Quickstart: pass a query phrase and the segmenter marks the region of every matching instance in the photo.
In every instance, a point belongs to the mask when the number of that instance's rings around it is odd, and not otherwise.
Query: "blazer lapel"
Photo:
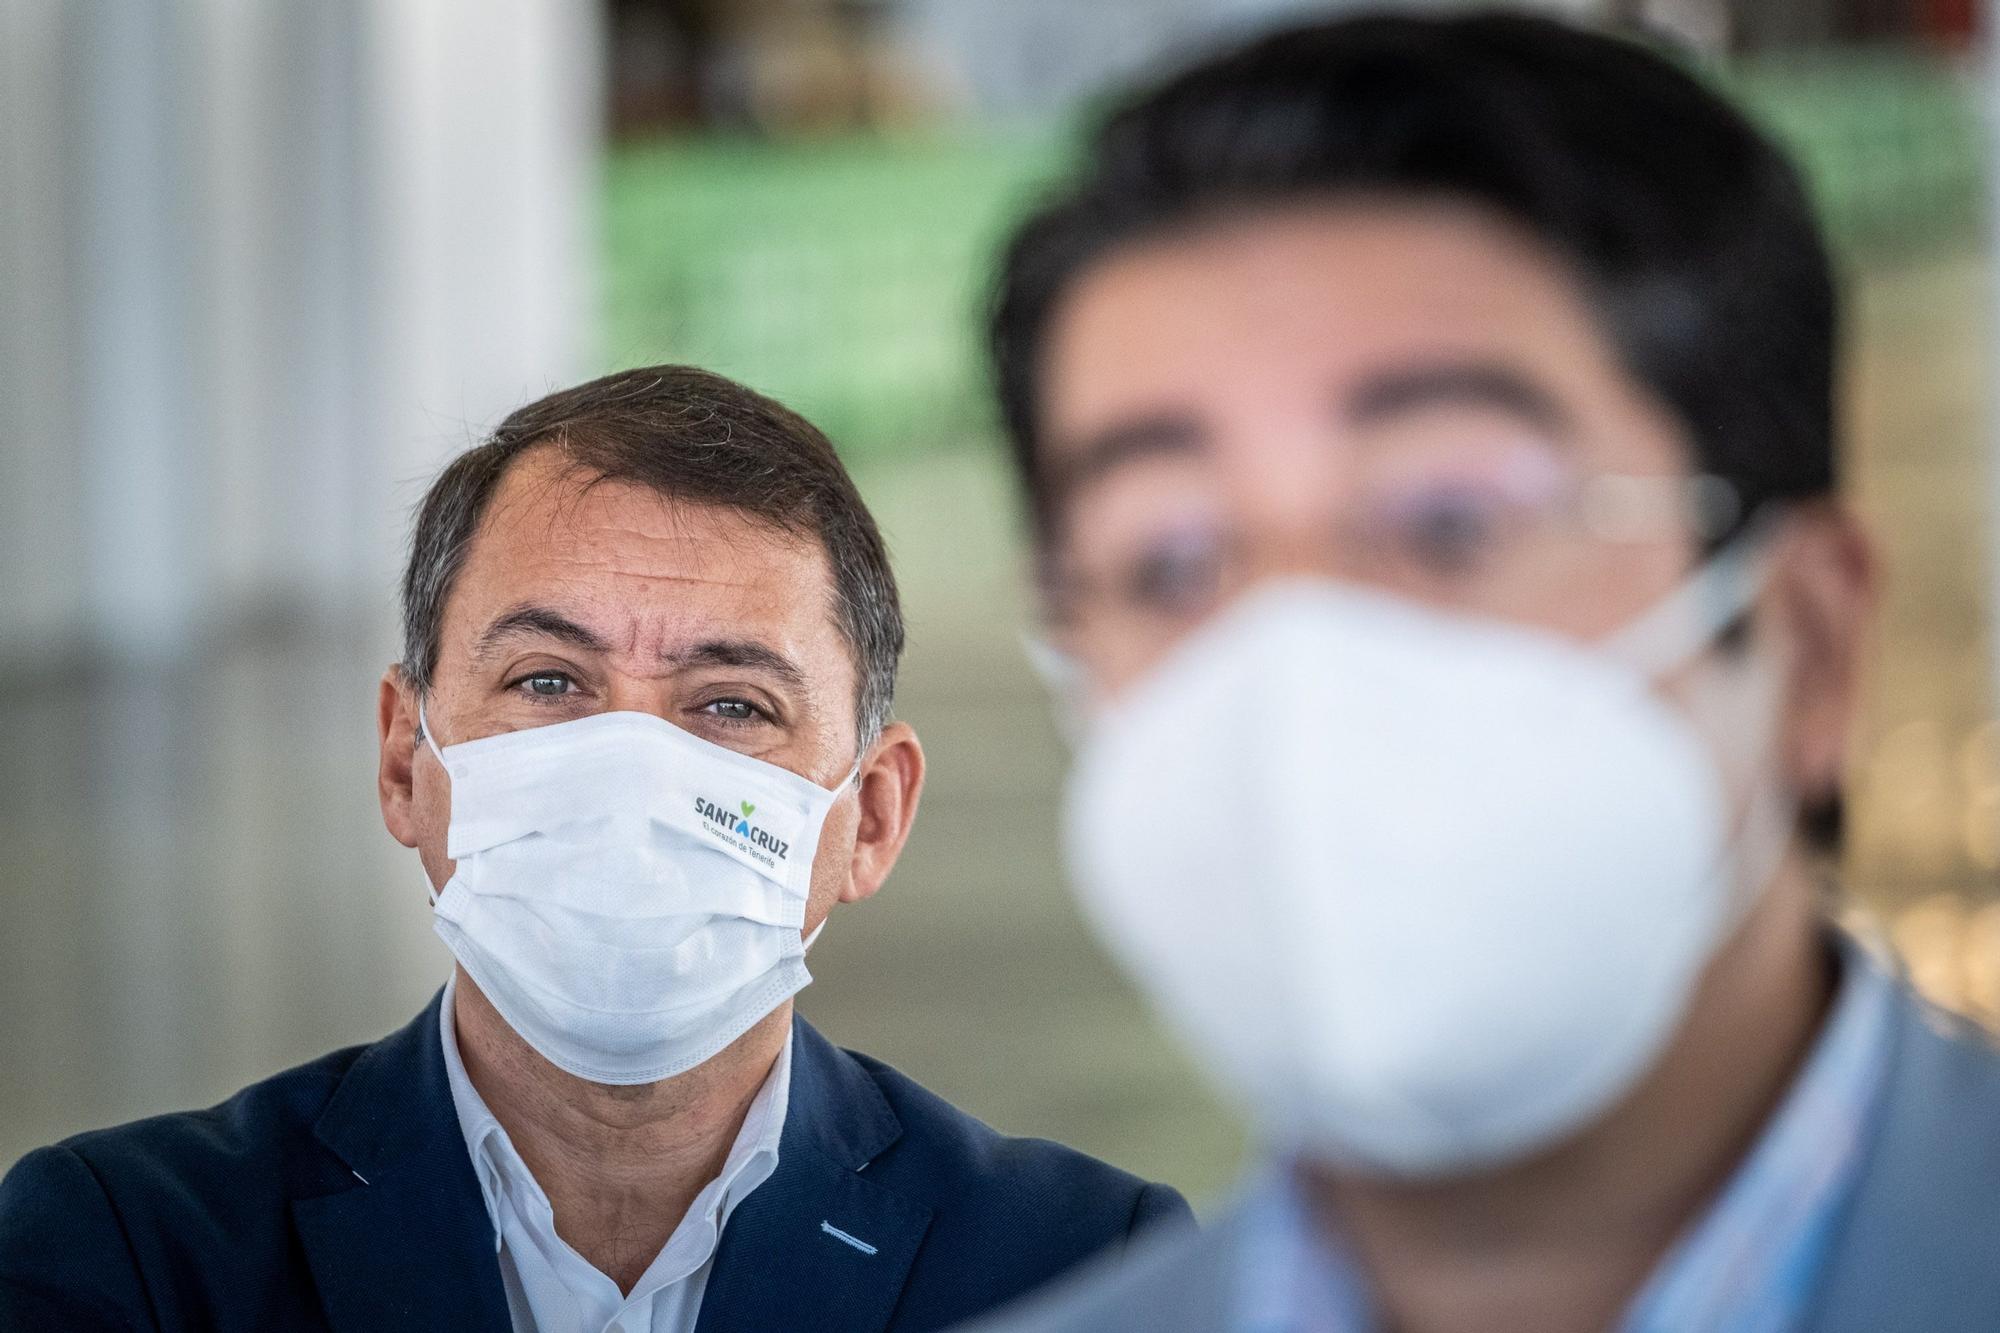
[[[931,1208],[868,1180],[862,1169],[900,1136],[902,1128],[875,1083],[853,1059],[827,1042],[804,1020],[795,1017],[792,1084],[776,1172],[733,1211],[719,1245],[702,1302],[696,1333],[766,1333],[778,1329],[812,1329],[819,1333],[877,1333],[887,1326],[931,1218]]]
[[[331,1328],[347,1333],[449,1328],[506,1330],[510,1321],[496,1257],[494,1233],[453,1109],[440,1044],[438,998],[412,1024],[367,1050],[352,1064],[314,1128],[320,1140],[348,1167],[348,1179],[333,1193],[293,1200],[293,1216]]]

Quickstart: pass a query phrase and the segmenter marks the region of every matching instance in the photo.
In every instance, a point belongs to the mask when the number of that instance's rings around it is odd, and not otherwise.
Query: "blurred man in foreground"
[[[940,1328],[1022,1293],[1154,1220],[1186,1216],[1180,1197],[1052,1144],[1004,1139],[881,1064],[838,1050],[792,1013],[809,945],[836,905],[868,899],[891,871],[914,821],[925,766],[915,734],[889,715],[903,628],[894,580],[876,526],[823,434],[774,402],[700,370],[666,366],[607,377],[523,408],[443,472],[420,509],[404,586],[405,656],[379,686],[380,802],[389,832],[419,853],[456,971],[437,999],[402,1032],[256,1084],[217,1108],[84,1135],[27,1156],[0,1185],[0,1328],[14,1329],[471,1329],[862,1333]]]
[[[1067,798],[1068,854],[1086,906],[1115,952],[1258,1125],[1271,1165],[1223,1224],[1060,1292],[1007,1327],[1073,1330],[1950,1330],[2000,1327],[2000,1060],[1827,924],[1812,845],[1831,836],[1874,579],[1868,544],[1835,493],[1834,300],[1826,254],[1794,172],[1742,118],[1686,74],[1636,46],[1525,17],[1370,17],[1285,32],[1184,73],[1111,116],[1069,186],[1018,232],[1007,254],[991,330],[1004,409],[1034,514],[1053,635],[1079,696],[1082,740]]]

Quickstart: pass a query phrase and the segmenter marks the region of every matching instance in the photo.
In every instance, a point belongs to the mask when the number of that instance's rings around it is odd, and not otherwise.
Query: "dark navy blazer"
[[[494,1234],[449,1095],[435,1001],[411,1024],[373,1046],[346,1049],[248,1088],[219,1106],[86,1134],[29,1154],[0,1183],[0,1330],[132,1328],[173,1330],[330,1329],[348,1332],[509,1328]],[[698,1333],[867,1333],[940,1329],[1027,1291],[1152,1224],[1189,1218],[1181,1196],[1047,1141],[1005,1138],[879,1062],[835,1048],[800,1018],[795,1020],[791,1097],[776,1172],[734,1210],[721,1237],[699,1316]]]

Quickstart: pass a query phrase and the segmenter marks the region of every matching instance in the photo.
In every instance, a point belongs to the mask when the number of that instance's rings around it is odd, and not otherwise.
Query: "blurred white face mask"
[[[557,1067],[592,1082],[630,1085],[666,1078],[706,1062],[810,981],[801,937],[820,829],[843,787],[829,790],[782,768],[729,751],[648,714],[617,711],[438,748],[420,711],[420,726],[452,784],[447,850],[457,869],[435,902],[435,929],[513,1031]]]
[[[1757,658],[1726,666],[1725,717],[1704,717],[1702,733],[1653,692],[1657,676],[1698,653],[1753,600],[1757,569],[1743,541],[1611,642],[1594,648],[1529,628],[1441,613],[1347,585],[1305,580],[1266,585],[1204,628],[1128,693],[1091,718],[1067,792],[1066,854],[1089,916],[1158,1007],[1255,1118],[1272,1146],[1374,1174],[1433,1178],[1498,1165],[1559,1141],[1600,1115],[1656,1063],[1705,967],[1775,868],[1789,835],[1770,760],[1776,680]],[[1727,793],[1734,784],[1754,791],[1739,819]]]

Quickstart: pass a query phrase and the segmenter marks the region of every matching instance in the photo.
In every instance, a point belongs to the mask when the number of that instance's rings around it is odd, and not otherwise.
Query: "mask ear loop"
[[[1636,620],[1601,643],[1603,650],[1653,681],[1695,658],[1750,610],[1766,584],[1773,515],[1761,513],[1687,581]],[[1795,815],[1775,776],[1775,728],[1767,726],[1754,744],[1758,754],[1746,770],[1757,774],[1723,855],[1737,873],[1722,934],[1731,936],[1756,904],[1783,861]],[[1775,712],[1774,688],[1767,683],[1761,691],[1766,718]],[[1725,727],[1725,741],[1743,737],[1742,729]]]
[[[847,776],[832,789],[836,799],[849,786],[855,786],[858,793],[858,782],[865,755],[858,755],[854,765]],[[831,909],[828,914],[802,941],[801,958],[810,951],[813,945],[825,929],[831,918]]]
[[[1695,657],[1751,608],[1764,586],[1768,570],[1767,554],[1775,521],[1768,515],[1757,517],[1682,584],[1634,620],[1600,642],[1600,649],[1654,680]]]
[[[435,740],[425,714],[425,701],[420,693],[418,707],[418,733],[442,767],[445,762],[440,749]]]
[[[1740,819],[1734,842],[1734,861],[1739,881],[1732,896],[1727,931],[1731,936],[1759,900],[1784,861],[1795,816],[1794,804],[1781,795],[1779,784],[1766,767],[1765,776],[1757,780]]]
[[[1754,749],[1743,769],[1750,781],[1749,793],[1738,817],[1726,856],[1735,873],[1723,937],[1732,936],[1760,900],[1785,859],[1797,819],[1797,802],[1786,796],[1777,773],[1777,723],[1773,720],[1756,730],[1728,727],[1722,729],[1726,740],[1755,734]],[[1772,666],[1757,667],[1761,713],[1766,719],[1776,719],[1778,688]]]

